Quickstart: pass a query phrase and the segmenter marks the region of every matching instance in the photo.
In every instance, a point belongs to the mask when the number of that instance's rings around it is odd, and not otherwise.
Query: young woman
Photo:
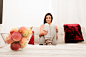
[[[56,40],[56,34],[58,31],[57,26],[53,25],[52,23],[53,17],[51,13],[47,13],[44,18],[44,25],[43,23],[40,27],[40,31],[39,35],[40,39],[40,44],[47,45],[55,45],[57,43]]]

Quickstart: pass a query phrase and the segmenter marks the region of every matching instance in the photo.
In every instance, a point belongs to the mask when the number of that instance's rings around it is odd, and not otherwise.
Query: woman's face
[[[49,25],[51,22],[51,17],[52,16],[48,15],[46,17],[46,21]]]

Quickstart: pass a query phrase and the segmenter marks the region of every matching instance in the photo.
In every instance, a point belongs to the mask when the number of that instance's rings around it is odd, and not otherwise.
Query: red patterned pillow
[[[65,43],[75,43],[80,41],[84,41],[82,34],[80,25],[78,24],[64,24],[65,37]]]
[[[29,42],[27,43],[30,44],[34,45],[34,31],[32,31],[33,34]]]

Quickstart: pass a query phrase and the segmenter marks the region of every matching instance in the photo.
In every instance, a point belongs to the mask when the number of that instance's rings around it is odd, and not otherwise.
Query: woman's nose
[[[49,21],[49,18],[48,19]]]

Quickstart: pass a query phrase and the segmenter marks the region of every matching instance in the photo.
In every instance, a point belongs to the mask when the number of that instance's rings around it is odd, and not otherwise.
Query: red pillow
[[[80,41],[84,41],[82,34],[80,25],[78,24],[64,24],[65,37],[65,43],[75,43]]]
[[[34,45],[34,31],[32,31],[33,34],[29,42],[27,43],[30,44]]]

